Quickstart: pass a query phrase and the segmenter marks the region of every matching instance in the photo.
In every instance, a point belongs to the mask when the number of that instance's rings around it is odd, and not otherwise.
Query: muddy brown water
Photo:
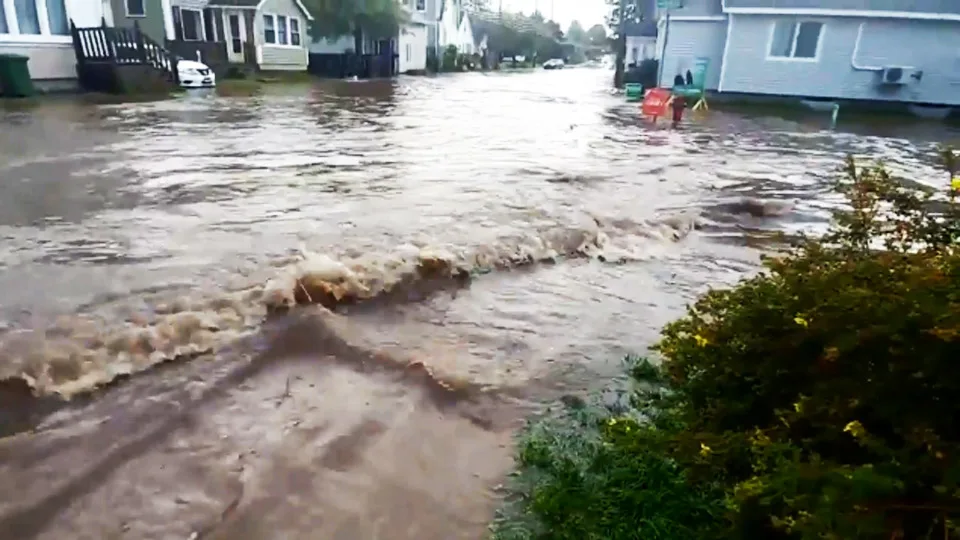
[[[821,231],[838,199],[830,193],[831,171],[847,152],[883,159],[910,181],[937,182],[932,148],[957,135],[937,125],[851,126],[832,133],[817,114],[797,120],[714,112],[674,131],[640,122],[636,107],[607,92],[608,71],[575,69],[553,72],[459,76],[269,88],[258,96],[223,98],[198,93],[165,102],[92,106],[65,102],[0,114],[0,370],[4,438],[0,439],[0,538],[154,539],[481,539],[497,502],[496,488],[511,465],[511,437],[522,418],[546,401],[601,385],[617,372],[622,354],[643,350],[697,292],[750,275],[774,232]],[[349,288],[350,306],[303,305],[305,280]],[[302,303],[285,313],[268,314],[270,303],[282,296]]]

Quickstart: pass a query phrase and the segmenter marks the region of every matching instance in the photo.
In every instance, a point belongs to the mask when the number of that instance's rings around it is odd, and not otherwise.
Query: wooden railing
[[[141,31],[136,22],[133,29],[108,27],[104,19],[101,27],[78,28],[71,19],[71,34],[78,64],[82,67],[85,63],[110,63],[116,65],[148,65],[169,75],[173,84],[179,84],[177,68],[177,57],[169,52],[162,46]]]

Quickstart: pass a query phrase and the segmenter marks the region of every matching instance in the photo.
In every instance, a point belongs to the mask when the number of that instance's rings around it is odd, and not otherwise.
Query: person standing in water
[[[674,128],[678,127],[679,123],[681,122],[684,110],[686,104],[685,99],[682,95],[674,95],[673,99],[670,104],[672,111],[672,127]],[[674,89],[685,87],[685,81],[683,75],[677,74],[674,80]]]
[[[686,101],[684,97],[680,95],[675,95],[671,103],[672,113],[672,128],[677,128],[682,119],[683,113],[686,105]]]

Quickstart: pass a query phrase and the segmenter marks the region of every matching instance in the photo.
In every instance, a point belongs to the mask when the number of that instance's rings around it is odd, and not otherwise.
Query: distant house
[[[665,85],[700,61],[709,61],[704,87],[723,93],[960,106],[960,0],[685,0],[680,8],[658,13],[658,50],[664,51],[660,85]]]
[[[462,18],[462,0],[439,0],[441,4],[438,22],[438,54],[442,55],[444,49],[452,45],[460,50],[461,41],[460,26]]]
[[[429,29],[430,23],[426,11],[426,0],[403,0],[402,4],[406,11],[408,18],[407,22],[401,25],[398,33],[396,51],[398,55],[398,69],[399,73],[422,72],[427,69],[427,56],[429,44]]]
[[[137,26],[141,32],[159,43],[164,43],[172,21],[171,17],[170,0],[103,0],[103,15],[108,25],[123,28],[130,28]]]
[[[299,0],[169,0],[175,3],[172,16],[176,41],[189,43],[208,42],[225,42],[227,59],[231,63],[255,64],[258,69],[270,71],[306,71],[308,63],[308,26],[313,17]]]
[[[21,54],[29,57],[29,68],[37,86],[44,90],[77,89],[76,60],[70,32],[70,21],[86,26],[100,26],[105,15],[102,0],[7,0],[0,2],[0,54]]]

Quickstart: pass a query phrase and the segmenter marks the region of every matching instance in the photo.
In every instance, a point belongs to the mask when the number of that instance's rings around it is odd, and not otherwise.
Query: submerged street
[[[938,124],[844,125],[834,133],[817,114],[793,119],[715,111],[688,119],[678,131],[640,120],[637,106],[610,92],[607,69],[570,69],[524,73],[477,73],[368,82],[319,81],[312,85],[269,86],[252,98],[195,94],[162,102],[93,106],[64,101],[26,110],[0,110],[0,374],[5,438],[0,439],[0,535],[4,538],[481,539],[498,501],[497,487],[511,467],[512,436],[527,415],[563,395],[605,385],[625,353],[642,352],[697,293],[754,273],[776,234],[823,231],[839,198],[831,192],[832,172],[848,153],[882,160],[908,181],[940,181],[932,160],[935,144],[958,136]],[[322,271],[357,281],[363,302],[331,311],[314,305],[267,316],[278,274],[306,271],[297,259],[304,251],[327,263]],[[423,270],[438,260],[470,277],[453,279]]]

